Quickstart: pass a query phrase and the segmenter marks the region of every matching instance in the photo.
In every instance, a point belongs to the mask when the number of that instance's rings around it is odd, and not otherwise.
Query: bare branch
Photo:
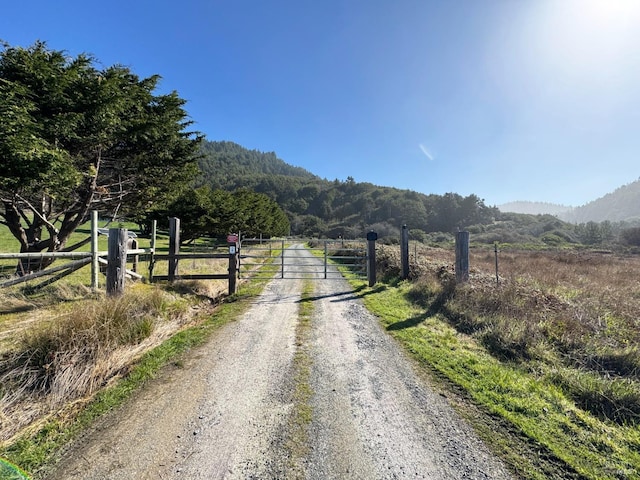
[[[30,202],[19,195],[16,195],[18,199],[24,202],[32,211],[34,215],[41,220],[48,230],[55,232],[57,235],[60,231],[44,217]],[[26,217],[22,210],[20,210],[21,216]]]

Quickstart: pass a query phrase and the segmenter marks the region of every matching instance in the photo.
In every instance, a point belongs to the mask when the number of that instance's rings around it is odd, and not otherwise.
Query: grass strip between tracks
[[[294,375],[293,399],[294,405],[293,411],[289,421],[289,437],[286,444],[290,460],[290,475],[294,478],[304,478],[304,472],[299,463],[309,454],[309,439],[308,430],[312,420],[313,412],[311,401],[313,393],[310,381],[312,362],[309,343],[312,326],[313,302],[309,301],[314,289],[313,281],[305,280],[303,284],[298,313],[298,321],[295,334]]]
[[[429,371],[434,372],[454,405],[472,424],[493,450],[500,454],[520,477],[534,479],[559,478],[612,479],[640,479],[640,429],[635,425],[622,426],[603,421],[576,406],[560,389],[516,364],[500,361],[491,355],[471,337],[457,332],[439,313],[430,313],[410,302],[407,295],[410,285],[406,282],[369,288],[363,282],[351,282],[369,310],[379,317],[384,327]]]
[[[253,281],[243,285],[241,292],[226,299],[213,313],[209,313],[197,324],[179,332],[163,343],[143,355],[137,364],[133,366],[128,375],[114,385],[100,392],[83,408],[68,408],[66,412],[55,419],[49,420],[37,431],[20,437],[10,445],[0,448],[0,455],[33,474],[35,479],[54,460],[56,453],[99,417],[120,405],[144,384],[155,377],[162,368],[172,363],[177,366],[181,366],[181,356],[191,349],[203,344],[213,332],[227,323],[234,320],[248,308],[251,299],[260,293],[267,281]]]

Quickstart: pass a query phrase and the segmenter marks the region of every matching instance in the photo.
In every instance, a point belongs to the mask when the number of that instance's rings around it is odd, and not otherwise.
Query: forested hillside
[[[583,206],[575,208],[559,215],[559,218],[572,223],[580,223],[592,221],[597,222],[609,221],[611,222],[626,221],[631,222],[640,220],[640,179],[627,185],[623,186],[608,194]]]
[[[254,150],[248,150],[232,142],[204,142],[202,149],[203,156],[199,162],[201,173],[196,185],[231,191],[243,188],[266,194],[283,208],[289,217],[291,225],[291,233],[295,235],[342,237],[347,238],[361,237],[368,229],[374,229],[382,236],[398,237],[401,225],[407,224],[414,238],[419,239],[429,232],[451,232],[474,225],[491,224],[499,213],[497,209],[485,205],[483,200],[472,194],[466,197],[453,193],[442,195],[427,195],[411,191],[356,182],[352,176],[343,181],[322,179],[303,169],[289,165],[272,153],[264,153]]]
[[[249,150],[233,142],[225,141],[214,142],[206,141],[201,145],[201,151],[204,157],[198,164],[203,175],[198,179],[197,186],[207,185],[214,189],[218,188],[227,190],[247,186],[244,182],[249,179],[261,176],[279,176],[292,177],[309,180],[318,180],[319,178],[302,168],[290,165],[278,158],[274,152],[267,153],[256,150]]]
[[[563,205],[545,202],[518,201],[498,205],[498,209],[502,212],[509,213],[515,213],[537,215],[554,215],[559,216],[573,209],[572,207]]]

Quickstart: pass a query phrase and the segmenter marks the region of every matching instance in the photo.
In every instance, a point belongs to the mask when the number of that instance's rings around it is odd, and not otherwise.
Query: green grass
[[[309,446],[308,429],[313,417],[313,409],[311,405],[311,399],[313,395],[313,390],[310,383],[312,361],[309,344],[312,325],[313,303],[309,300],[312,295],[314,287],[312,282],[308,280],[304,282],[298,314],[298,321],[295,338],[296,349],[293,362],[294,373],[293,402],[294,406],[289,421],[289,435],[286,446],[288,453],[291,478],[304,478],[300,465],[309,452]]]
[[[18,253],[21,245],[4,225],[0,225],[0,252],[5,253]],[[91,285],[90,272],[90,266],[86,266],[65,277],[63,281],[68,284],[79,285]],[[91,232],[91,224],[88,222],[79,227],[70,237],[66,244],[67,248],[68,247],[80,242],[90,236]],[[0,260],[0,277],[11,275],[16,271],[17,260]],[[110,227],[125,228],[136,233],[138,229],[137,224],[131,223],[112,223]],[[98,249],[101,251],[107,251],[108,245],[107,235],[99,235],[98,240]],[[139,248],[149,248],[150,244],[150,239],[138,237]],[[86,252],[90,251],[90,242],[75,250],[79,252]],[[62,265],[71,261],[68,259],[59,259],[55,262],[55,266]],[[138,272],[146,273],[147,267],[145,263],[144,268],[140,268]],[[107,221],[99,221],[99,226],[102,227],[106,226]],[[33,280],[33,284],[39,284],[44,278]],[[159,241],[160,245],[168,244],[168,239]],[[20,285],[16,288],[21,289],[25,285]],[[104,284],[104,278],[98,279]]]
[[[184,260],[180,262],[179,272],[183,274],[192,273],[221,273],[227,271],[226,259],[199,259],[196,261]],[[216,252],[226,252],[227,244],[220,245],[215,238],[200,238],[193,242],[181,246],[181,253],[197,253],[210,252],[219,247],[224,247],[224,249]],[[0,225],[0,253],[18,253],[20,247],[18,242],[5,226]],[[89,264],[64,277],[63,281],[70,285],[82,285],[89,286],[91,282]],[[80,242],[91,235],[91,225],[89,221],[77,228],[65,245],[68,247]],[[156,252],[166,254],[169,249],[169,238],[166,232],[158,231],[156,237]],[[0,260],[0,277],[13,275],[17,264],[17,260]],[[113,222],[108,227],[119,228],[125,228],[130,231],[139,234],[138,225],[131,222]],[[146,255],[139,256],[138,272],[148,278],[149,261]],[[154,270],[154,275],[167,275],[167,261],[157,261]],[[11,288],[18,291],[23,290],[40,283],[48,277],[44,277]],[[106,235],[98,235],[98,251],[106,252],[108,248],[108,240]],[[152,239],[138,236],[138,248],[150,248]],[[79,252],[90,252],[90,242],[75,250]],[[58,259],[53,265],[57,266],[72,261],[66,259]],[[101,288],[105,283],[105,275],[100,275],[98,280]],[[129,257],[127,269],[133,267],[133,257]],[[107,226],[107,220],[100,220],[99,227]]]
[[[180,364],[181,356],[191,349],[203,344],[211,334],[223,325],[235,319],[248,307],[251,298],[258,294],[264,286],[264,282],[254,282],[243,287],[242,292],[228,298],[214,313],[197,325],[181,331],[160,345],[145,354],[125,378],[113,386],[98,393],[88,406],[76,415],[49,420],[46,424],[35,433],[26,434],[9,445],[0,448],[0,455],[30,472],[40,474],[45,466],[50,462],[58,450],[73,439],[98,417],[122,404],[138,389],[148,381],[156,376],[161,369],[171,363]]]
[[[535,374],[521,365],[498,360],[472,337],[461,333],[452,327],[447,319],[436,313],[429,313],[408,299],[410,283],[402,282],[394,286],[379,286],[371,290],[358,283],[359,292],[368,308],[379,316],[384,326],[429,370],[433,371],[450,386],[478,406],[485,420],[469,415],[480,431],[484,431],[488,438],[518,473],[526,478],[588,478],[595,479],[640,478],[640,430],[637,425],[620,425],[602,420],[579,408],[548,376]],[[500,436],[496,431],[496,426],[503,426]]]

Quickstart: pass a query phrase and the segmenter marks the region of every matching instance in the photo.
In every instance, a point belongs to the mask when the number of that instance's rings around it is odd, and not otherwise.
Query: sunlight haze
[[[5,2],[0,20],[0,38],[12,46],[28,46],[39,40],[72,55],[91,53],[102,65],[125,64],[141,76],[161,74],[163,91],[178,90],[197,128],[211,140],[229,140],[259,151],[274,151],[281,159],[330,180],[352,177],[359,181],[431,193],[477,194],[491,206],[521,199],[579,206],[639,178],[640,124],[640,2],[635,0],[465,0],[457,2],[413,0],[295,1],[114,1],[105,3],[33,0],[27,4]]]

